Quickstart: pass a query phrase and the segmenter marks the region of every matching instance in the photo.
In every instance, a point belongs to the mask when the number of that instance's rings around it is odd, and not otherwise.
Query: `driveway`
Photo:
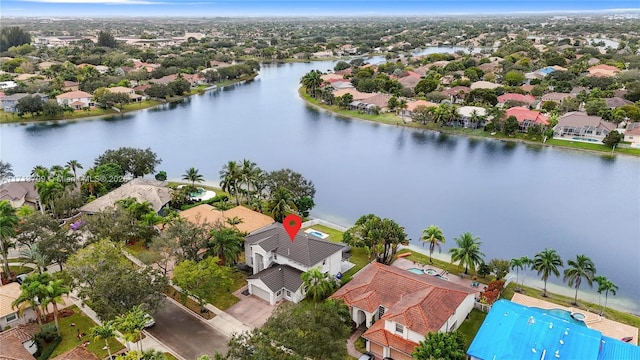
[[[195,359],[204,354],[212,356],[217,352],[226,354],[228,350],[227,343],[229,338],[200,319],[189,311],[184,309],[170,300],[167,300],[164,307],[154,316],[156,325],[151,328],[147,329],[150,334],[158,339],[158,340],[184,358],[189,360]]]
[[[277,306],[272,306],[267,302],[253,295],[244,295],[242,292],[248,288],[245,287],[233,293],[240,299],[240,301],[224,311],[243,323],[253,328],[261,327],[265,323]]]

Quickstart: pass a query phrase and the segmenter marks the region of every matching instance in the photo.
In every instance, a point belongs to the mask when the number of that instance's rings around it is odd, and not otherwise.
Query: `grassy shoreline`
[[[546,146],[571,150],[585,151],[603,155],[615,155],[619,154],[640,157],[640,149],[621,148],[617,147],[614,151],[604,145],[575,142],[551,139],[544,143],[540,142],[540,136],[532,136],[528,134],[516,134],[514,137],[505,135],[500,133],[493,135],[481,129],[472,129],[445,127],[432,123],[425,125],[413,122],[404,123],[398,116],[388,113],[378,115],[362,114],[356,111],[339,109],[334,105],[328,105],[324,104],[307,94],[304,87],[300,87],[298,91],[300,97],[309,105],[321,110],[330,112],[338,116],[342,116],[358,120],[363,120],[390,125],[400,126],[418,129],[436,131],[444,134],[461,135],[473,138],[484,139],[492,139],[538,146],[542,147]]]
[[[244,76],[234,80],[222,81],[215,84],[200,86],[192,88],[189,94],[184,96],[176,96],[166,99],[166,101],[152,100],[147,100],[137,103],[132,103],[124,105],[122,110],[118,112],[112,109],[103,109],[97,108],[86,111],[75,111],[71,114],[64,114],[60,116],[52,118],[47,118],[43,115],[33,117],[29,116],[20,118],[15,113],[0,113],[0,124],[19,124],[24,125],[34,123],[42,123],[64,121],[81,121],[120,115],[146,109],[149,109],[170,103],[181,101],[191,96],[202,94],[209,88],[215,86],[219,89],[255,78],[258,74],[253,75]]]

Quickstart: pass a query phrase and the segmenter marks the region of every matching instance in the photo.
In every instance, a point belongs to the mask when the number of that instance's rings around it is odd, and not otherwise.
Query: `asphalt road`
[[[164,307],[154,316],[156,324],[147,330],[150,334],[177,353],[188,360],[194,360],[198,357],[205,354],[212,356],[218,352],[226,355],[228,338],[223,334],[201,320],[197,316],[168,300],[167,300]]]

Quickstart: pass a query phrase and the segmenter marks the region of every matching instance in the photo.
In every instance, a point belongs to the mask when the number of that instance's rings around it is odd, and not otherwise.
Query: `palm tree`
[[[256,163],[249,161],[251,160],[244,159],[241,166],[240,173],[240,180],[244,183],[245,187],[246,195],[247,202],[249,202],[249,195],[251,192],[251,188],[254,187],[253,184],[256,179],[258,169]]]
[[[605,290],[605,302],[604,307],[602,307],[599,314],[603,315],[605,309],[606,309],[608,297],[608,293],[611,292],[615,296],[618,289],[618,286],[603,276],[599,276],[594,279],[598,284],[598,294]]]
[[[310,294],[317,307],[317,303],[325,299],[335,289],[335,283],[331,279],[327,273],[323,273],[319,268],[313,268],[305,272],[301,276],[302,282],[303,280],[305,294]]]
[[[127,349],[129,341],[130,343],[138,342],[140,351],[142,351],[142,345],[140,341],[142,332],[147,321],[146,314],[142,309],[140,305],[134,307],[127,313],[116,318],[113,323],[116,330],[120,331],[127,342]]]
[[[538,275],[542,275],[541,279],[544,281],[544,290],[543,297],[547,297],[546,287],[549,276],[553,273],[557,278],[560,273],[558,268],[563,266],[563,262],[560,257],[554,249],[548,249],[544,248],[546,249],[540,252],[541,253],[536,254],[533,260],[533,269],[537,271]]]
[[[465,274],[468,274],[468,268],[471,267],[475,270],[476,265],[481,264],[485,255],[480,249],[481,242],[480,242],[478,237],[473,237],[472,233],[466,232],[459,237],[454,239],[459,247],[450,249],[452,262],[459,262],[459,266],[465,265]]]
[[[46,273],[40,275],[49,275],[49,282],[42,282],[42,294],[43,296],[41,300],[43,308],[52,303],[55,325],[58,333],[61,337],[59,326],[58,319],[58,309],[57,304],[64,304],[62,297],[70,292],[70,288],[64,285],[62,280],[53,280],[48,273]]]
[[[38,182],[34,185],[37,191],[42,205],[46,205],[47,207],[52,208],[52,202],[64,189],[63,185],[59,182],[51,180],[47,180],[49,181]]]
[[[590,258],[584,255],[577,255],[576,260],[568,260],[567,265],[568,263],[569,268],[565,269],[563,281],[567,282],[569,286],[574,286],[576,290],[574,300],[574,304],[577,305],[577,297],[578,291],[583,279],[586,280],[590,287],[592,287],[596,269],[594,264]]]
[[[39,326],[42,326],[42,316],[38,299],[41,294],[41,283],[32,275],[24,279],[23,283],[20,286],[21,293],[11,304],[12,308],[17,308],[20,315],[23,311],[30,307],[35,311],[37,320]]]
[[[108,352],[109,360],[112,357],[108,341],[111,338],[116,336],[115,328],[113,321],[107,321],[102,323],[102,325],[96,325],[90,329],[90,335],[96,339],[104,339],[106,348]]]
[[[193,186],[195,187],[195,182],[199,182],[199,183],[204,181],[204,179],[203,175],[199,174],[199,170],[194,168],[195,167],[190,167],[182,177],[182,181],[183,180],[191,181]]]
[[[10,163],[6,162],[0,161],[0,180],[2,180],[5,178],[14,176],[13,171],[12,165]]]
[[[407,109],[408,105],[406,100],[405,99],[401,99],[398,103],[397,108],[399,111],[401,115],[401,118],[404,124],[404,110]]]
[[[30,174],[32,177],[36,177],[38,179],[35,181],[44,181],[49,180],[49,175],[50,177],[49,171],[47,168],[41,165],[36,165],[32,170]]]
[[[317,93],[317,89],[319,89],[323,82],[321,77],[322,73],[318,70],[312,70],[307,73],[302,77],[300,82],[305,88],[308,94],[316,98]]]
[[[432,263],[432,254],[436,247],[441,251],[441,244],[445,244],[446,240],[441,229],[434,225],[430,225],[428,228],[423,230],[422,235],[420,239],[423,241],[423,246],[425,243],[429,243],[430,262]]]
[[[510,263],[510,267],[513,271],[515,269],[517,274],[516,281],[516,285],[520,284],[519,283],[519,272],[520,270],[524,270],[528,267],[531,262],[531,261],[528,257],[524,256],[521,256],[523,257],[511,259]],[[521,288],[517,286],[516,291],[522,290],[521,289]],[[523,280],[524,278],[524,273],[523,275]]]
[[[598,285],[598,289],[597,291],[599,295],[599,299],[598,308],[600,309],[602,304],[601,303],[601,294],[603,290],[605,289],[601,286],[608,281],[609,281],[606,277],[602,275],[599,275],[594,277],[593,281],[597,283]]]
[[[237,162],[233,161],[230,161],[226,164],[225,164],[219,174],[221,180],[220,184],[223,191],[226,191],[235,196],[237,205],[240,205],[240,201],[238,189],[238,185],[240,180],[241,172],[240,168]]]
[[[226,219],[226,223],[232,226],[237,229],[237,226],[235,226],[244,222],[244,220],[243,219],[237,216],[232,217],[234,218],[228,218]]]
[[[23,260],[22,263],[23,267],[26,264],[32,264],[37,267],[38,273],[42,273],[42,271],[46,269],[46,267],[50,264],[46,256],[43,255],[39,250],[37,246],[32,247],[28,247],[20,251],[20,256]]]
[[[282,187],[277,187],[272,196],[272,197],[268,203],[268,207],[270,211],[271,215],[276,221],[281,223],[284,219],[288,213],[296,212],[297,209],[293,200],[293,196],[290,191]]]
[[[243,243],[244,239],[241,233],[236,228],[230,228],[222,227],[220,228],[211,230],[210,234],[209,247],[214,256],[219,257],[221,265],[226,265],[229,260],[235,262],[240,254],[244,249]]]
[[[0,203],[0,251],[3,257],[3,270],[4,274],[7,279],[10,277],[10,273],[8,259],[8,249],[14,245],[11,239],[16,235],[16,226],[18,225],[19,219],[15,212],[15,210],[11,205],[8,200],[2,200]]]
[[[77,169],[83,169],[83,166],[76,160],[69,160],[66,165],[72,172],[75,180],[77,183]]]

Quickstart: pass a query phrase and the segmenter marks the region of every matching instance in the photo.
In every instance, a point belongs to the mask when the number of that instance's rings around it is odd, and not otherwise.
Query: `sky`
[[[424,16],[446,14],[499,14],[541,12],[570,12],[583,11],[602,12],[607,9],[631,9],[640,10],[640,0],[507,0],[408,0],[274,0],[257,1],[241,0],[209,1],[205,0],[0,0],[0,17],[17,16],[44,16],[51,17],[88,16],[92,17],[123,16],[193,16],[201,17],[228,16],[381,16],[408,15],[419,15]]]

